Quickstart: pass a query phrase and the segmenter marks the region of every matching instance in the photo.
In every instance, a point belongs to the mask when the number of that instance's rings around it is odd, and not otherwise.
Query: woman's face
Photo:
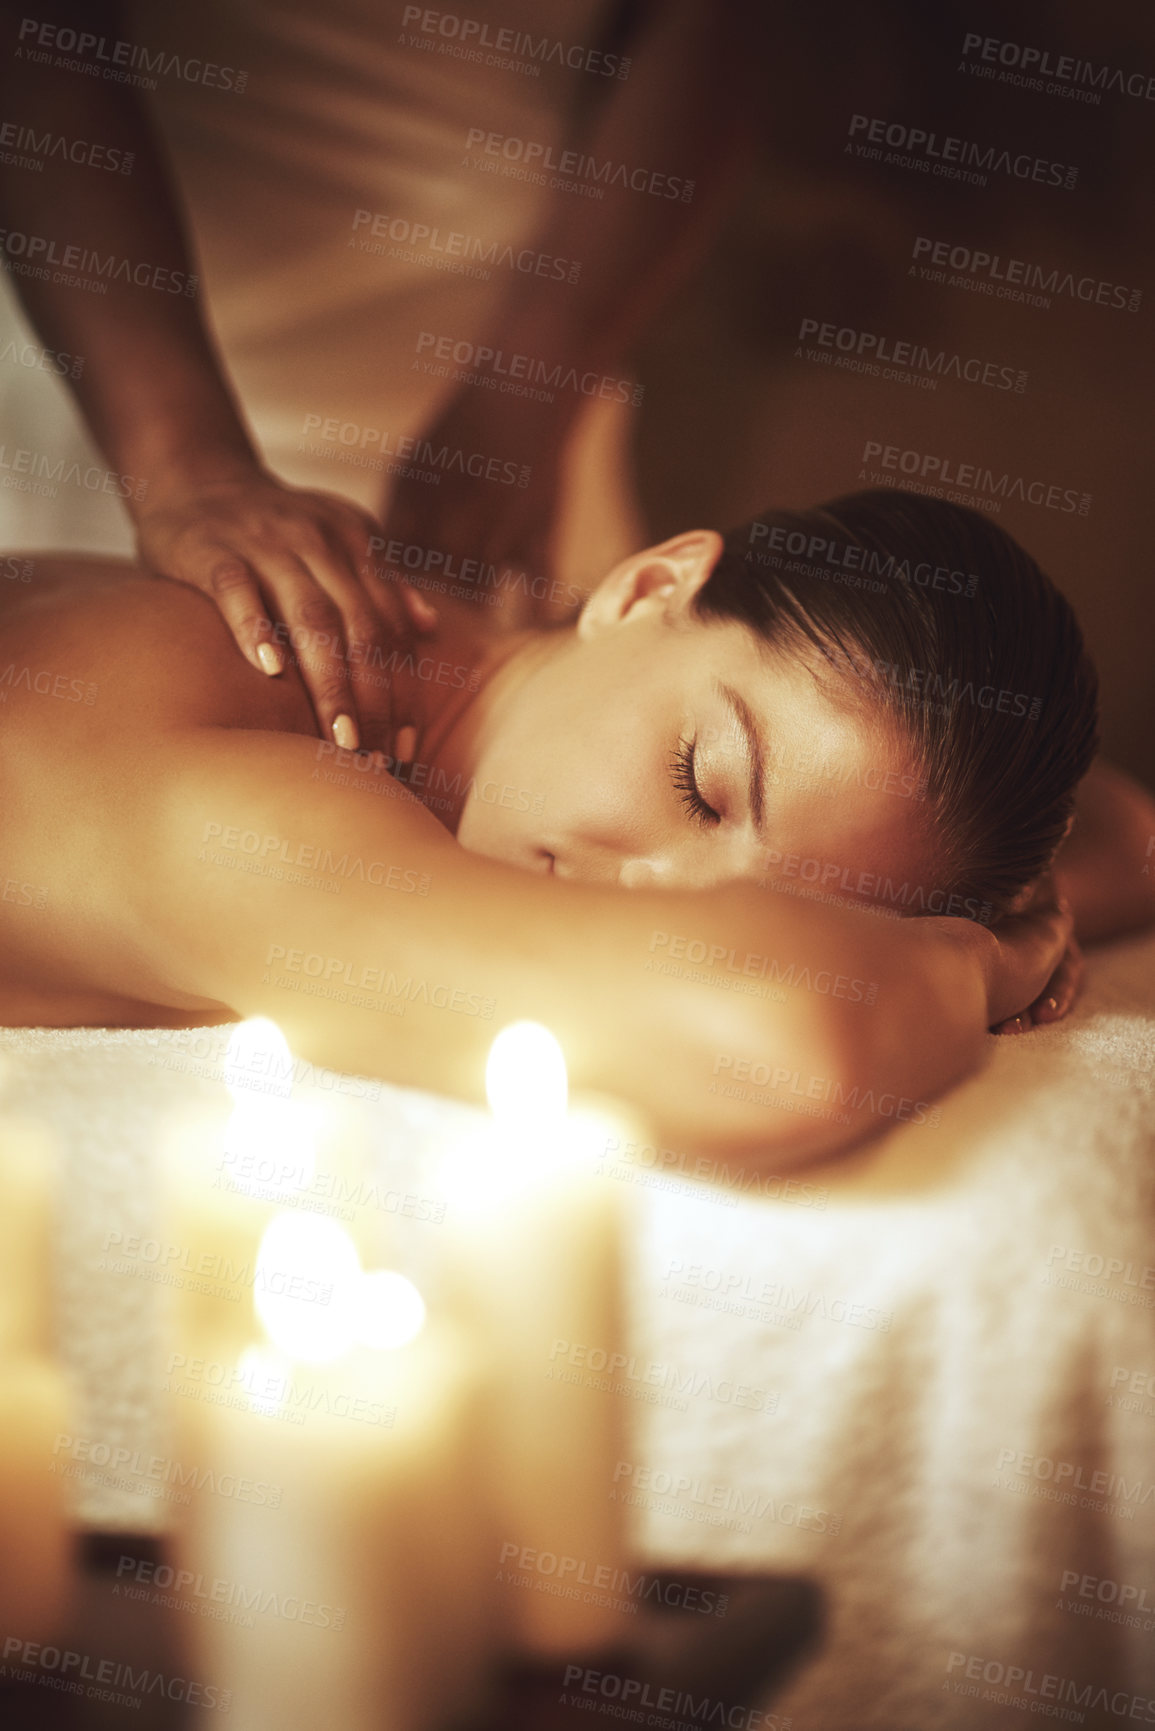
[[[717,535],[704,533],[678,537],[619,566],[592,596],[575,630],[544,637],[529,647],[480,721],[474,743],[475,794],[464,807],[457,834],[462,846],[539,872],[627,886],[705,887],[732,878],[797,880],[868,899],[873,877],[926,877],[915,772],[910,759],[879,725],[830,700],[830,674],[814,675],[804,663],[772,654],[746,626],[697,621],[690,605],[721,550]]]

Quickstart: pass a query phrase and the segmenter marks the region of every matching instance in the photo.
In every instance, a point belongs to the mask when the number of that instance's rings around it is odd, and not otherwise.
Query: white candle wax
[[[329,1197],[355,1194],[364,1158],[357,1116],[339,1094],[320,1100],[314,1091],[292,1089],[293,1060],[279,1028],[262,1017],[238,1024],[231,1034],[223,1072],[229,1096],[191,1118],[186,1112],[168,1126],[163,1155],[167,1191],[163,1250],[173,1272],[169,1289],[178,1294],[174,1324],[180,1344],[216,1353],[237,1350],[252,1339],[252,1311],[260,1239],[275,1211],[289,1207],[306,1216],[326,1211]],[[355,1240],[362,1236],[357,1220],[348,1227]]]
[[[355,1195],[359,1156],[337,1101],[315,1122],[307,1160],[295,1142],[286,1167],[273,1151],[235,1143],[228,1163],[248,1197],[217,1189],[200,1214],[207,1243],[229,1235],[249,1264],[249,1306],[186,1312],[170,1385],[177,1450],[218,1483],[259,1482],[270,1489],[259,1504],[201,1496],[179,1525],[174,1586],[194,1621],[196,1670],[216,1691],[227,1690],[245,1731],[310,1731],[319,1723],[339,1724],[343,1731],[422,1731],[471,1703],[489,1654],[491,1604],[479,1576],[493,1549],[471,1478],[480,1386],[473,1358],[453,1332],[432,1327],[419,1334],[425,1311],[419,1293],[396,1272],[360,1266],[367,1231],[322,1212],[330,1187],[310,1181],[318,1148]],[[252,1188],[259,1188],[264,1216],[251,1214]]]
[[[332,1365],[302,1365],[261,1351],[248,1356],[228,1406],[177,1396],[175,1419],[183,1448],[221,1474],[261,1479],[279,1487],[278,1509],[203,1499],[174,1546],[177,1565],[191,1577],[182,1594],[197,1603],[194,1650],[197,1675],[232,1692],[232,1715],[248,1731],[314,1731],[317,1725],[341,1726],[341,1731],[426,1731],[475,1702],[491,1646],[490,1607],[483,1580],[493,1542],[479,1513],[471,1472],[480,1391],[472,1354],[453,1333],[433,1330],[395,1353],[356,1349]]]
[[[490,1131],[456,1152],[450,1182],[456,1303],[473,1328],[492,1369],[486,1450],[499,1532],[494,1585],[510,1641],[527,1650],[551,1656],[624,1637],[631,1626],[614,1595],[586,1584],[611,1579],[627,1562],[622,1505],[610,1499],[614,1463],[624,1457],[625,1403],[617,1394],[564,1375],[571,1347],[612,1355],[624,1339],[619,1257],[625,1205],[621,1186],[593,1170],[607,1143],[636,1134],[636,1128],[616,1106],[565,1114],[565,1065],[540,1037],[515,1025],[496,1040],[488,1080],[496,1120]],[[553,1575],[547,1559],[559,1559]]]

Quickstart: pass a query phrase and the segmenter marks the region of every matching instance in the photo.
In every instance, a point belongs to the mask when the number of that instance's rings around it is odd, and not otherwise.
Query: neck
[[[399,776],[445,826],[456,833],[471,781],[487,740],[523,681],[562,648],[571,633],[564,630],[523,630],[498,636],[478,633],[476,622],[457,608],[443,607],[436,630],[414,644],[402,661],[393,684]]]

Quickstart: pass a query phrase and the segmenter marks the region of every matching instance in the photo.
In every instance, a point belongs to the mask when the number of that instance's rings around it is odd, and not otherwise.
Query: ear
[[[601,582],[588,599],[577,623],[578,636],[586,641],[644,611],[655,612],[669,619],[686,613],[713,570],[723,550],[722,537],[714,530],[691,530],[621,561]]]

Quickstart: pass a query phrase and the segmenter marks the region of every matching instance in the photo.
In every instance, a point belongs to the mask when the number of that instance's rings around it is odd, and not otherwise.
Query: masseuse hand
[[[139,559],[153,572],[197,587],[217,604],[245,658],[268,676],[279,674],[295,658],[312,702],[322,736],[352,750],[364,739],[377,746],[385,742],[391,723],[391,680],[381,674],[389,652],[433,626],[436,611],[405,583],[381,584],[362,579],[371,536],[381,532],[373,517],[337,495],[288,487],[255,465],[233,479],[167,489],[136,510]]]
[[[1015,912],[1005,917],[992,932],[999,948],[992,981],[990,1002],[994,1019],[990,1031],[997,1034],[1019,1033],[1060,1019],[1068,1013],[1079,991],[1083,969],[1082,955],[1074,936],[1074,923],[1070,906],[1057,892],[1053,876],[1047,872],[1021,895]]]
[[[566,616],[567,604],[561,600],[561,584],[551,584],[562,454],[570,425],[553,411],[539,413],[520,404],[516,417],[489,403],[483,390],[461,390],[423,437],[434,447],[446,446],[480,458],[481,474],[448,473],[437,487],[401,475],[385,516],[386,565],[393,580],[405,570],[426,572],[431,581],[459,591],[458,599],[476,599],[492,610],[486,617],[501,628],[516,629]],[[390,563],[389,546],[404,548],[410,564]],[[501,596],[500,608],[486,598]],[[429,588],[430,599],[436,601],[438,590]],[[377,586],[394,587],[391,580]]]

